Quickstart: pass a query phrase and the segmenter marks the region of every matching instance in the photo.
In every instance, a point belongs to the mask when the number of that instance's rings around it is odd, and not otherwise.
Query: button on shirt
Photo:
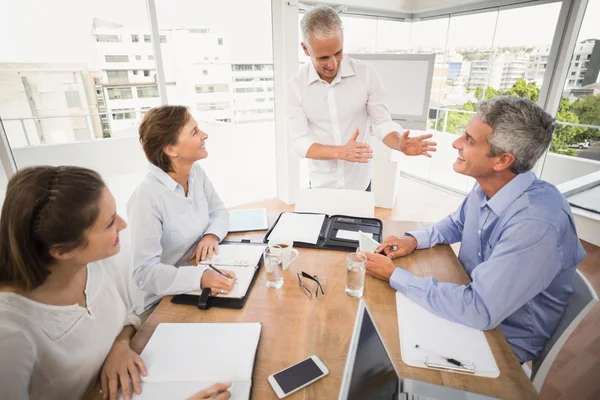
[[[472,281],[470,285],[440,282],[431,277],[420,278],[398,267],[391,276],[390,286],[441,317],[482,330],[487,330],[499,326],[521,363],[535,359],[555,330],[566,308],[576,268],[586,255],[579,241],[570,208],[566,200],[554,186],[538,179],[530,171],[518,175],[489,200],[477,184],[456,212],[441,221],[422,230],[407,233],[417,238],[418,249],[434,247],[438,243],[461,243],[459,259]]]
[[[192,167],[188,181],[188,197],[185,196],[184,188],[158,167],[149,164],[149,172],[127,203],[128,224],[131,230],[133,261],[133,277],[138,286],[146,292],[145,301],[146,309],[166,295],[183,293],[200,290],[201,277],[206,267],[189,266],[195,262],[187,260],[199,240],[206,234],[215,234],[221,241],[228,233],[229,214],[200,165],[196,162]]]
[[[360,133],[357,142],[367,142],[371,126],[377,138],[382,139],[391,132],[402,132],[402,127],[391,120],[390,114],[384,100],[384,90],[380,79],[372,68],[358,60],[345,57],[335,78],[330,84],[320,78],[312,63],[305,63],[290,80],[288,90],[288,120],[289,132],[294,148],[301,157],[305,157],[310,146],[315,143],[324,145],[341,146],[347,143],[358,127]],[[371,181],[372,173],[372,163],[357,163],[340,160],[312,160],[308,162],[311,188],[337,188],[365,190]]]

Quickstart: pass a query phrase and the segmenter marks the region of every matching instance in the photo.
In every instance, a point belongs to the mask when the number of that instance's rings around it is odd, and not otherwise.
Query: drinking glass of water
[[[363,296],[365,277],[366,265],[367,257],[361,253],[351,253],[346,258],[347,275],[345,292],[350,296],[359,298]]]
[[[267,287],[277,289],[281,288],[284,284],[284,280],[282,270],[282,248],[277,245],[269,245],[264,250],[264,265],[266,273]]]

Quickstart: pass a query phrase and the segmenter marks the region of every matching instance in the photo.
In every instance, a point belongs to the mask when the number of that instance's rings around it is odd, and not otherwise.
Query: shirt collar
[[[524,193],[527,188],[529,188],[536,178],[532,171],[528,171],[518,175],[500,189],[489,201],[484,193],[479,186],[478,188],[481,201],[480,203],[483,208],[486,204],[498,216],[502,214],[514,201]]]
[[[183,190],[180,184],[179,184],[160,168],[152,164],[149,164],[149,172],[161,182],[165,186],[170,190],[174,192],[179,188]]]
[[[344,57],[342,61],[338,73],[334,79],[331,84],[332,85],[339,82],[343,78],[353,76],[356,74],[350,62],[348,57]],[[321,79],[319,75],[311,61],[310,63],[307,82],[307,86],[317,81],[320,81]]]

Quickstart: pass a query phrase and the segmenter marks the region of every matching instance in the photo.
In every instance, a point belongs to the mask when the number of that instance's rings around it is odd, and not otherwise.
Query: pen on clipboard
[[[415,347],[441,359],[449,363],[458,367],[466,370],[469,372],[473,371],[474,373],[474,368],[460,361],[453,358],[446,357],[436,352],[434,352],[428,349],[426,349],[421,346],[417,344],[416,343]]]
[[[215,267],[211,264],[207,264],[210,268],[219,274],[229,279],[235,279],[230,276],[226,274],[217,268]],[[236,279],[234,283],[237,285],[239,285],[238,281]]]

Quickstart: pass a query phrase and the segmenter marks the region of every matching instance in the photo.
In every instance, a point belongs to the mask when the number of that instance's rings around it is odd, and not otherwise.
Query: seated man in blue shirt
[[[585,258],[585,252],[579,241],[570,208],[566,200],[554,186],[536,178],[531,170],[550,145],[554,126],[552,117],[531,101],[511,96],[494,98],[479,105],[477,114],[470,120],[463,135],[454,141],[453,146],[459,153],[453,167],[456,172],[476,178],[477,183],[456,212],[440,221],[421,230],[406,233],[403,237],[388,237],[375,252],[384,254],[367,253],[367,271],[379,279],[389,281],[391,286],[438,316],[481,330],[488,330],[499,326],[520,362],[525,362],[536,358],[558,325],[567,305],[577,265]],[[461,242],[459,259],[472,281],[469,285],[440,282],[431,277],[419,277],[394,265],[391,259],[409,254],[416,249],[430,248],[440,243],[450,244]]]

